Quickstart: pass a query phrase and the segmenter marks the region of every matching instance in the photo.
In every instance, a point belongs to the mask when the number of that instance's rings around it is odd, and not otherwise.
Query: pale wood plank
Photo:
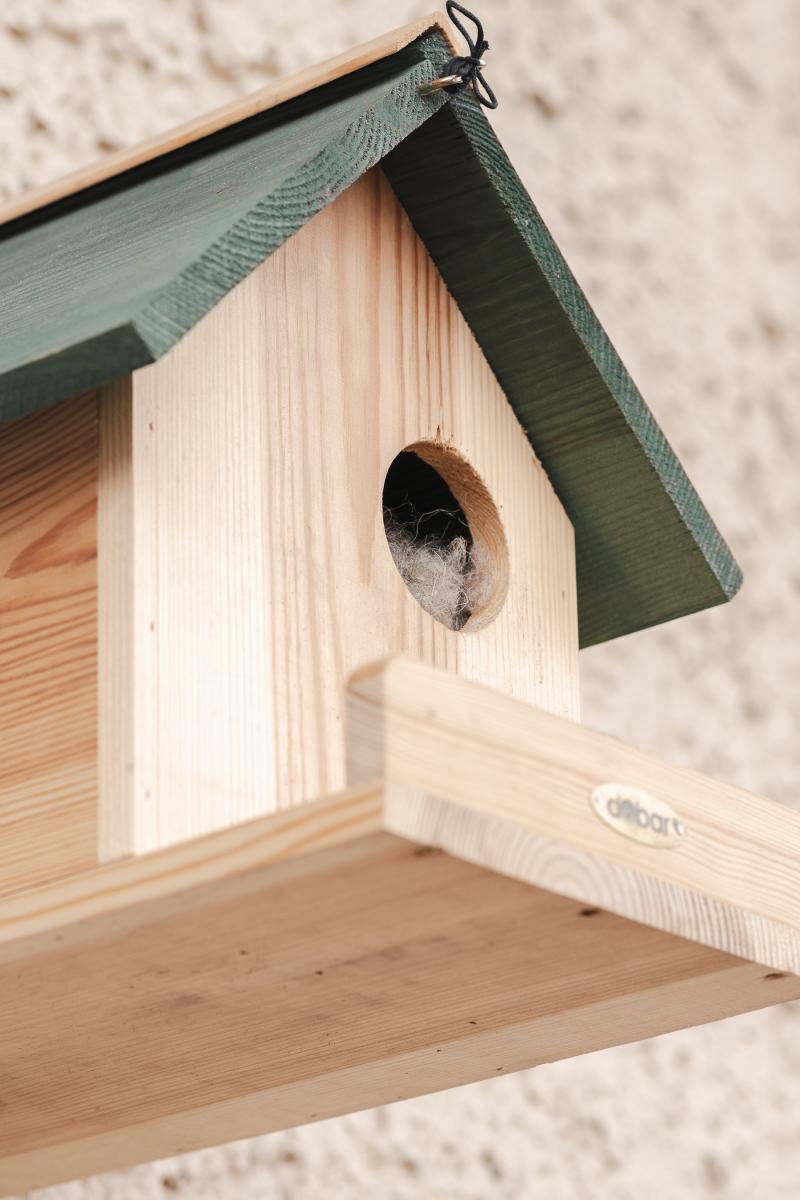
[[[434,12],[347,50],[339,55],[279,79],[257,91],[131,147],[109,154],[102,159],[66,176],[28,192],[0,206],[0,225],[4,224],[60,201],[241,122],[396,53],[425,33],[434,29],[451,44],[448,19],[441,12]]]
[[[610,738],[419,663],[396,660],[360,673],[350,686],[349,770],[352,784],[381,781],[387,788],[386,825],[391,831],[411,839],[429,842],[485,867],[782,970],[800,971],[800,814],[690,770],[675,767]],[[656,848],[625,838],[600,821],[589,803],[595,786],[611,782],[641,788],[671,805],[686,827],[687,837],[672,849]]]
[[[383,646],[396,648],[555,711],[577,716],[577,627],[572,528],[459,311],[379,170],[374,171],[306,227],[266,266],[262,304],[268,306],[268,407],[269,555],[278,592],[274,599],[274,638],[284,668],[276,680],[276,711],[287,720],[278,778],[280,795],[298,800],[341,786],[341,680]],[[457,448],[477,471],[501,513],[511,561],[511,585],[502,611],[492,624],[475,632],[452,633],[433,621],[409,595],[392,563],[385,540],[380,499],[386,471],[398,450],[423,440],[440,441]],[[310,353],[320,369],[299,370],[298,355]],[[275,312],[275,295],[285,297]],[[318,697],[309,713],[308,696]]]
[[[95,831],[97,723],[96,677],[97,665],[96,636],[97,602],[95,528],[97,476],[97,397],[93,393],[0,428],[0,895],[93,866],[96,861]]]
[[[135,673],[129,695],[119,700],[135,714],[132,851],[150,850],[275,809],[276,716],[272,686],[274,626],[269,594],[270,534],[265,506],[266,468],[269,456],[265,430],[268,379],[276,368],[265,361],[266,311],[262,296],[249,279],[237,288],[167,358],[134,376],[133,447],[135,614],[128,636],[135,642]]]
[[[42,948],[66,941],[79,945],[94,918],[115,913],[116,929],[124,929],[128,920],[139,921],[138,911],[154,901],[167,913],[174,898],[187,891],[199,894],[206,885],[216,885],[285,860],[296,862],[305,856],[382,831],[382,792],[373,788],[354,788],[322,800],[148,854],[130,857],[5,897],[0,905],[0,964],[7,964],[27,955],[38,943],[34,938],[43,935]]]
[[[375,170],[328,207],[232,292],[165,359],[133,376],[133,464],[136,613],[129,634],[136,644],[132,851],[141,852],[335,791],[344,785],[342,679],[364,662],[401,650],[565,715],[577,715],[577,611],[572,528],[467,326],[380,172]],[[391,560],[382,525],[381,494],[386,468],[404,446],[427,439],[454,446],[474,466],[499,508],[509,549],[511,576],[508,597],[496,621],[479,630],[452,634],[429,617],[409,595]]]
[[[180,848],[98,870],[84,882],[84,893],[95,883],[94,915],[6,946],[0,960],[0,1014],[7,1051],[0,1184],[5,1193],[382,1103],[796,997],[800,979],[770,977],[764,969],[606,913],[586,920],[579,904],[376,832],[295,860],[259,867],[244,839],[232,854],[217,856],[216,846],[244,831],[230,831],[204,839],[211,869],[194,860],[208,882],[164,899]],[[104,916],[105,901],[122,873],[142,874],[148,857],[161,865],[161,877],[150,867],[150,899]],[[297,813],[268,817],[252,826],[256,838],[274,822],[298,822]],[[360,802],[353,797],[327,814],[336,817]],[[366,822],[374,820],[375,799],[364,795]],[[269,859],[268,836],[261,841],[262,860]]]
[[[580,979],[578,1003],[564,1011],[540,1010],[535,996],[532,1017],[523,1008],[532,998],[524,988],[515,998],[518,1020],[500,1028],[482,1027],[486,1017],[485,1001],[465,963],[457,978],[470,980],[464,993],[448,988],[447,997],[452,1006],[449,1029],[434,1028],[433,1045],[404,1050],[388,1039],[375,1060],[337,1067],[326,1073],[331,1044],[318,1032],[311,1045],[321,1047],[317,1076],[262,1088],[244,1095],[205,1104],[122,1128],[76,1136],[65,1126],[65,1142],[0,1158],[0,1186],[6,1191],[53,1183],[152,1159],[337,1116],[354,1108],[370,1108],[415,1096],[424,1092],[437,1091],[650,1036],[797,997],[797,980],[764,980],[747,964],[714,971],[713,965],[687,964],[685,980],[664,985],[661,969],[672,964],[647,962],[645,978],[635,996],[619,995],[583,1004],[591,983]],[[631,945],[619,964],[622,986],[636,974],[637,948]],[[575,983],[576,967],[573,963],[552,997],[556,1004]],[[345,1052],[359,1040],[348,1020]],[[524,919],[539,920],[545,915],[533,907],[519,915]],[[540,960],[528,958],[521,969],[538,971]],[[388,959],[400,949],[395,942],[385,951]],[[390,969],[385,986],[391,986],[394,973]],[[486,923],[487,937],[493,932],[494,923]],[[256,1025],[261,1013],[255,1010],[251,1017]],[[448,953],[443,967],[454,966]],[[174,1004],[174,992],[164,1000]]]

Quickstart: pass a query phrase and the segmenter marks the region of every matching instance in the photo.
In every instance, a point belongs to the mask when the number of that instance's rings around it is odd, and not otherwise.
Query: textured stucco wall
[[[479,0],[492,43],[490,79],[503,100],[495,124],[567,257],[742,563],[747,584],[733,605],[584,654],[585,721],[674,759],[798,804],[800,497],[800,350],[798,346],[800,187],[800,6],[792,0]],[[178,1195],[246,1200],[361,1198],[608,1200],[700,1198],[795,1200],[800,1193],[800,1007],[787,1007],[380,1110],[37,1194],[74,1200]],[[335,0],[330,4],[262,0],[2,0],[0,18],[0,187],[12,195],[419,14],[425,8],[405,0]]]

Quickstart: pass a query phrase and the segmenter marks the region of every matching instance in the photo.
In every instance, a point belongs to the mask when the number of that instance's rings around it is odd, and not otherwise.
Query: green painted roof
[[[160,357],[234,285],[372,165],[380,162],[484,351],[576,529],[581,644],[589,645],[723,602],[734,595],[742,579],[738,567],[569,270],[478,105],[469,94],[419,96],[419,84],[435,76],[452,51],[435,29],[377,62],[0,227],[0,420],[9,420],[132,371]]]

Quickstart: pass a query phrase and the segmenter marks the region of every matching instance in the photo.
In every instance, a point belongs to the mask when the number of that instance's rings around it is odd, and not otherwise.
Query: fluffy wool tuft
[[[413,525],[402,524],[389,513],[385,515],[386,534],[392,556],[399,572],[409,590],[424,610],[452,631],[462,628],[471,615],[485,605],[491,594],[491,563],[483,547],[470,543],[465,537],[458,536],[446,541],[419,537]]]

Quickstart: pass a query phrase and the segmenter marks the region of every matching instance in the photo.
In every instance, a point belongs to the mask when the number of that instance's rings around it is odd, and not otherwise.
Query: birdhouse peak
[[[9,420],[125,375],[160,358],[254,269],[368,170],[379,165],[455,299],[575,528],[581,645],[590,645],[723,602],[734,595],[742,579],[738,567],[553,241],[471,90],[431,89],[455,54],[442,16],[434,14],[287,80],[0,209],[0,314],[6,336],[0,351],[0,421]]]

